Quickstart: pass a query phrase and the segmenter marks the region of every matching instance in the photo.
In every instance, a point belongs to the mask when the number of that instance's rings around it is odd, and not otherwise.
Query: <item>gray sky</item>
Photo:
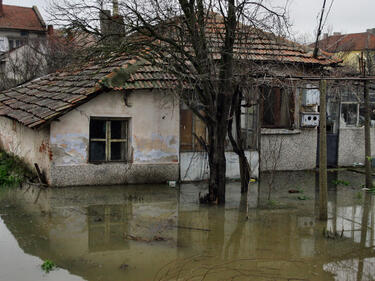
[[[353,2],[352,0],[334,0],[333,6],[326,23],[325,27],[329,29],[331,32],[336,31],[344,33],[350,33],[363,32],[368,28],[375,28],[375,0],[357,0]],[[322,6],[323,0],[290,0],[289,8],[290,6],[289,13],[291,22],[293,25],[292,34],[298,36],[309,34],[310,37],[316,29],[318,21],[317,18]],[[3,3],[6,4],[31,7],[33,5],[37,5],[45,20],[48,21],[48,15],[45,11],[48,7],[49,0],[3,0]],[[272,3],[284,3],[286,0],[267,0]],[[329,6],[332,0],[327,0],[327,6]]]

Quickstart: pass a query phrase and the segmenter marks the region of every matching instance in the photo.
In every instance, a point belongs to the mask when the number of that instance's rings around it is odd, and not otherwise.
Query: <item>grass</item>
[[[48,273],[56,268],[57,266],[54,262],[47,259],[48,260],[45,260],[41,266],[42,270],[46,272],[47,273]]]
[[[348,181],[340,180],[334,180],[331,182],[335,185],[340,185],[349,186],[350,183]]]
[[[11,156],[4,152],[5,151],[0,151],[0,187],[10,186],[17,186],[28,178],[34,178],[34,175],[22,160],[17,157]]]

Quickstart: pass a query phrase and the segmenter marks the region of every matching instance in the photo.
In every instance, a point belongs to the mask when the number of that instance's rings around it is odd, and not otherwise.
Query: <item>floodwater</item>
[[[238,183],[228,183],[227,188],[227,203],[225,207],[198,205],[198,194],[205,191],[201,185],[185,184],[177,188],[171,188],[166,185],[94,187],[84,187],[40,190],[32,188],[14,189],[0,189],[0,281],[47,280],[59,281],[88,280],[289,280],[325,280],[356,281],[375,280],[375,212],[372,195],[360,190],[364,180],[364,175],[349,172],[329,173],[329,220],[323,223],[317,220],[316,184],[317,178],[314,172],[276,173],[271,202],[267,200],[268,187],[266,183],[270,175],[264,175],[264,182],[251,184],[248,197],[240,196]],[[59,268],[44,274],[40,266],[47,259],[57,264]],[[300,190],[302,193],[289,193],[289,189]]]

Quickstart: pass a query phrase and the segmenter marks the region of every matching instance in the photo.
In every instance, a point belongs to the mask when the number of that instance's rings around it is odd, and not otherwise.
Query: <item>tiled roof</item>
[[[27,30],[32,31],[46,31],[45,26],[43,26],[37,14],[33,8],[22,7],[9,5],[3,5],[3,14],[0,18],[0,28],[13,29]]]
[[[116,69],[125,68],[141,60],[124,56],[119,56],[114,60],[101,64],[88,64],[75,69],[79,70],[68,70],[48,75],[4,92],[0,94],[0,114],[16,120],[32,129],[64,114],[73,108],[89,100],[106,89],[101,82],[104,78],[113,76]],[[301,47],[283,39],[261,33],[251,35],[251,44],[242,41],[235,46],[235,58],[250,60],[257,62],[269,62],[314,65],[318,66],[335,65],[337,61],[321,56],[316,59]],[[173,89],[178,83],[175,76],[148,62],[142,61],[140,67],[133,71],[122,87],[113,89],[117,90],[154,89]],[[212,29],[216,31],[209,34],[213,37],[211,49],[214,58],[219,58],[220,54],[219,49],[221,45],[220,41],[215,41],[223,26],[216,24]]]
[[[52,119],[57,118],[73,108],[89,100],[100,92],[103,88],[99,81],[113,73],[114,69],[121,67],[126,67],[134,63],[136,59],[130,59],[126,57],[120,57],[105,66],[94,64],[89,64],[77,71],[68,71],[60,72],[48,75],[29,82],[15,88],[5,91],[0,94],[0,115],[14,119],[31,128],[41,125]],[[159,69],[153,66],[148,63],[144,63],[130,78],[125,84],[123,88],[128,89],[153,89],[155,88],[164,89],[173,87],[175,79],[170,75],[164,73]]]
[[[350,34],[336,35],[330,36],[324,39],[319,41],[319,48],[329,52],[334,53],[342,51],[359,51],[368,49],[371,50],[375,50],[375,35],[366,31],[365,33],[358,33]]]
[[[270,33],[244,25],[239,24],[238,31],[238,37],[234,46],[234,56],[238,59],[245,59],[257,62],[275,62],[287,64],[289,63],[294,64],[298,63],[305,64],[325,66],[330,65],[337,64],[339,61],[326,56],[319,56],[316,58],[312,58],[312,51],[307,49],[305,47]],[[206,22],[206,34],[209,34],[211,47],[211,52],[214,53],[216,58],[221,57],[219,52],[222,46],[222,35],[225,31],[225,27],[221,16],[213,13]]]

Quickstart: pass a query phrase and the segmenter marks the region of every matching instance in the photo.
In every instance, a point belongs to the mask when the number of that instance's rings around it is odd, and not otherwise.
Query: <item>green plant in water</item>
[[[48,260],[45,260],[43,264],[41,266],[42,270],[46,272],[47,273],[48,273],[53,270],[57,267],[55,263],[54,262],[47,259]]]
[[[299,200],[305,200],[310,199],[308,197],[304,195],[301,195],[297,197]]]
[[[34,176],[27,166],[23,163],[21,159],[9,155],[2,151],[0,151],[0,187],[9,186],[13,186],[17,185],[21,182],[26,178],[33,178]]]
[[[350,183],[348,181],[340,180],[334,180],[331,182],[335,185],[340,185],[349,186]]]

